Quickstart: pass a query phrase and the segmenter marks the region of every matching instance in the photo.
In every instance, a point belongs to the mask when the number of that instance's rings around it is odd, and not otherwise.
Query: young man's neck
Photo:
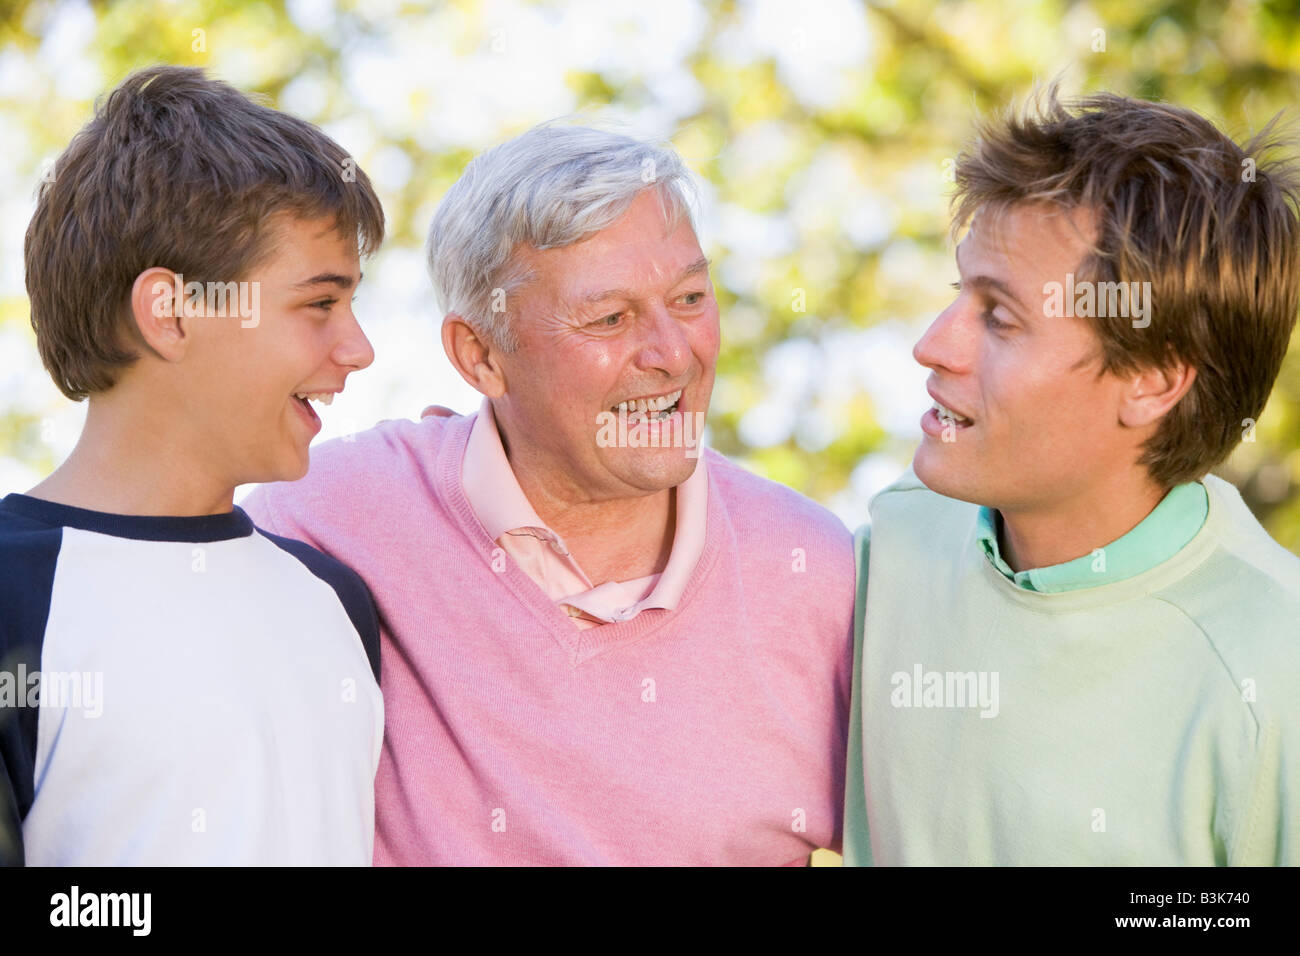
[[[26,493],[34,497],[74,507],[116,514],[146,516],[193,516],[228,513],[232,510],[234,487],[211,479],[208,464],[199,460],[183,430],[155,409],[134,407],[130,396],[118,395],[109,400],[107,394],[90,399],[85,425],[72,454],[47,478]]]
[[[1144,470],[1139,476],[1127,476],[1055,505],[1051,509],[1014,511],[999,509],[1002,520],[999,548],[1003,559],[1016,572],[1061,564],[1087,555],[1114,542],[1140,524],[1164,498],[1168,490],[1154,484]]]

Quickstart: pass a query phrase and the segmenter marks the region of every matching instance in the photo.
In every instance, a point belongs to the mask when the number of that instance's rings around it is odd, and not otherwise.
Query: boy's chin
[[[264,465],[252,476],[247,478],[245,482],[261,484],[289,481],[296,481],[306,476],[309,469],[309,459],[307,451],[303,450],[300,454],[287,454],[281,460]]]

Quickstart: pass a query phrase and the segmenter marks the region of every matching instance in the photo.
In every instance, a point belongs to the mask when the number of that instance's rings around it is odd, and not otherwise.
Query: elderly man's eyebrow
[[[622,289],[610,289],[584,295],[580,301],[585,304],[595,303],[611,299],[631,299],[636,297],[630,291]],[[686,279],[701,273],[707,273],[710,266],[710,262],[707,257],[702,256],[683,269],[674,280],[672,285],[676,286]]]
[[[351,288],[354,284],[359,284],[364,276],[363,272],[355,277],[337,273],[326,273],[318,274],[294,284],[293,289],[305,289],[321,285],[332,285],[341,289]]]

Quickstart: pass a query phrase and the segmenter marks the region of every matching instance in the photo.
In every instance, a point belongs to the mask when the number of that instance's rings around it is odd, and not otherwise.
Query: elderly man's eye
[[[607,328],[616,326],[621,321],[622,313],[616,313],[604,317],[590,324],[594,326]]]
[[[705,292],[692,292],[682,297],[682,301],[688,306],[698,304],[705,296]]]

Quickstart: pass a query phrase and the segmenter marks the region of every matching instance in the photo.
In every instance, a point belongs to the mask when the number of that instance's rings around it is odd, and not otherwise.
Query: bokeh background
[[[1068,93],[1102,89],[1176,102],[1200,110],[1236,136],[1258,130],[1276,111],[1300,105],[1300,1],[1158,2],[762,0],[506,0],[235,3],[205,0],[0,2],[0,493],[24,490],[52,470],[74,445],[85,408],[61,397],[38,364],[23,285],[22,242],[39,177],[92,111],[93,101],[132,70],[161,61],[199,66],[327,129],[373,177],[391,222],[390,240],[367,269],[356,311],[376,347],[377,361],[325,412],[323,438],[355,431],[383,418],[414,417],[430,402],[470,412],[478,398],[451,370],[436,338],[440,318],[422,265],[422,238],[439,198],[475,153],[545,119],[577,112],[674,144],[701,179],[700,226],[722,308],[723,342],[707,440],[720,451],[827,504],[851,526],[864,521],[868,497],[903,471],[919,437],[919,417],[930,403],[910,347],[949,299],[956,275],[946,231],[951,164],[979,111],[997,110],[1039,81],[1061,78]],[[1255,436],[1221,469],[1279,541],[1300,554],[1300,349],[1294,347]]]
[[[674,144],[700,178],[699,226],[722,308],[723,345],[706,441],[752,469],[822,501],[853,527],[865,519],[868,498],[906,468],[919,437],[919,418],[930,403],[910,347],[949,300],[956,273],[947,234],[951,165],[980,111],[998,110],[1039,82],[1059,78],[1073,94],[1101,89],[1186,104],[1240,137],[1257,130],[1278,110],[1300,106],[1300,0],[1208,2],[1097,2],[781,0],[504,0],[233,3],[207,0],[0,2],[0,494],[25,490],[50,472],[74,446],[86,408],[60,396],[37,360],[23,283],[22,244],[39,178],[91,113],[95,98],[135,69],[159,62],[197,65],[327,129],[372,176],[390,219],[390,239],[366,270],[357,310],[378,356],[325,413],[321,440],[367,427],[382,418],[416,417],[429,402],[471,412],[479,399],[452,371],[438,344],[439,315],[423,268],[422,241],[436,203],[474,154],[543,120],[575,113]],[[1293,348],[1252,443],[1242,445],[1222,469],[1275,537],[1300,554],[1300,347]]]

